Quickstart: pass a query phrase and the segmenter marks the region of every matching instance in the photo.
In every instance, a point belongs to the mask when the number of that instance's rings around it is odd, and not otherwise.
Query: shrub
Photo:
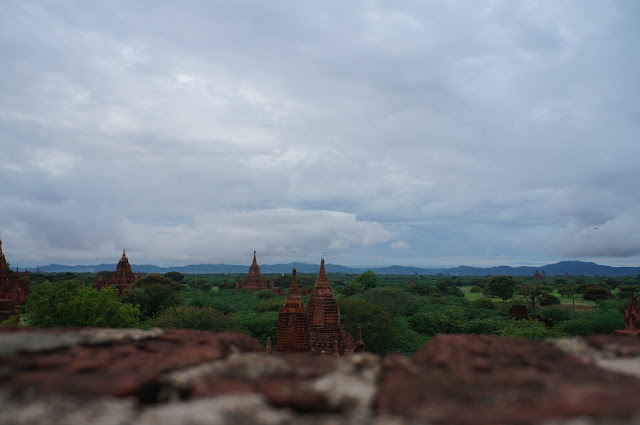
[[[102,327],[135,327],[139,325],[140,310],[132,305],[120,301],[117,288],[113,285],[98,291],[91,287],[81,288],[79,284],[67,281],[56,284],[52,284],[48,282],[37,285],[33,288],[26,305],[30,318],[30,324],[34,326],[49,327],[93,326]]]
[[[472,306],[475,308],[490,310],[495,310],[495,305],[491,299],[482,297],[484,298],[479,298],[471,302]]]
[[[258,298],[263,299],[267,299],[272,298],[275,294],[269,290],[261,290],[256,294]]]
[[[139,305],[142,317],[146,319],[150,318],[169,307],[181,304],[181,300],[180,293],[181,285],[173,280],[159,274],[151,274],[135,281],[130,287],[126,289],[122,297],[123,301],[135,305]]]
[[[597,306],[601,300],[609,299],[610,295],[608,290],[600,286],[591,286],[586,288],[583,294],[583,300],[589,300],[593,301]]]
[[[626,286],[621,286],[618,288],[619,292],[618,296],[621,298],[628,299],[629,297],[629,293],[634,293],[638,292],[638,288],[636,286],[624,285]]]
[[[570,320],[573,316],[569,309],[549,307],[551,308],[540,309],[539,315],[552,320],[556,323],[567,320]]]
[[[553,295],[548,293],[541,296],[540,297],[538,301],[541,306],[548,306],[560,304],[560,299]]]
[[[449,295],[461,297],[464,297],[464,293],[457,287],[450,282],[445,281],[441,281],[436,284],[436,288],[440,294],[445,295]]]
[[[348,333],[354,337],[357,336],[358,327],[362,327],[363,339],[366,346],[366,350],[372,352],[380,354],[385,354],[393,350],[395,336],[400,330],[397,326],[398,322],[394,320],[387,309],[365,300],[353,299],[347,299],[339,301],[339,306],[341,314],[341,321]]]
[[[366,292],[365,291],[365,289],[361,286],[357,284],[353,283],[351,283],[341,288],[340,289],[340,293],[345,296],[350,296],[358,294]]]
[[[182,273],[174,271],[172,271],[165,273],[164,276],[178,283],[182,283],[184,276]]]
[[[271,337],[272,341],[276,343],[276,331],[278,316],[278,312],[272,312],[257,313],[253,311],[244,311],[234,314],[234,317],[241,328],[247,329],[247,334],[259,340],[264,346],[266,343],[267,337]]]
[[[224,331],[246,333],[246,330],[241,327],[233,318],[209,307],[177,306],[171,306],[148,322],[151,326],[155,326],[163,328],[185,328],[203,330],[208,330],[214,332],[226,332]]]
[[[259,313],[262,312],[273,311],[277,311],[279,312],[281,308],[285,301],[280,297],[277,298],[273,298],[265,300],[261,302],[255,307],[255,311]]]
[[[507,319],[505,326],[498,334],[504,336],[526,337],[532,339],[543,339],[558,336],[557,332],[546,329],[543,323],[537,320],[523,320]]]
[[[386,352],[400,352],[406,355],[410,356],[427,341],[429,337],[419,334],[411,329],[406,318],[398,317],[392,319],[392,326],[394,326],[396,330],[389,336],[386,342],[385,349]],[[365,349],[368,351],[373,351],[368,347],[365,342]],[[363,339],[367,339],[367,335],[363,335]]]
[[[190,283],[190,286],[196,289],[203,291],[208,291],[212,289],[213,285],[213,283],[204,279],[199,279],[194,282]]]
[[[463,331],[464,323],[464,319],[461,314],[461,309],[457,306],[453,306],[442,309],[433,309],[421,311],[409,319],[410,328],[424,336],[433,336],[437,334],[460,333]]]
[[[560,323],[555,327],[559,331],[570,335],[581,336],[585,336],[593,334],[611,334],[615,330],[624,328],[624,315],[620,314],[616,309],[598,309],[597,311],[582,313],[577,313],[573,318]]]
[[[470,292],[473,293],[481,293],[483,290],[484,289],[479,286],[475,285],[470,288]]]
[[[496,335],[500,334],[501,330],[505,328],[507,319],[503,318],[499,316],[494,316],[481,319],[474,319],[467,322],[464,326],[464,333],[473,334],[492,335]]]
[[[357,298],[364,300],[384,308],[393,316],[403,316],[407,317],[413,315],[420,307],[424,301],[419,297],[399,288],[387,287],[378,287],[370,290]]]

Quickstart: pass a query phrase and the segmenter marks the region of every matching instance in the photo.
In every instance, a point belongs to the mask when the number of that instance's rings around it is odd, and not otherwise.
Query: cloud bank
[[[319,5],[197,2],[181,5],[163,0],[149,4],[114,1],[108,3],[9,1],[0,17],[0,181],[0,231],[13,263],[35,265],[50,262],[79,263],[116,260],[123,247],[150,262],[249,262],[252,248],[263,250],[265,259],[284,262],[327,253],[346,265],[412,264],[418,266],[546,262],[574,258],[620,259],[637,266],[640,204],[636,183],[639,179],[640,87],[637,82],[640,5],[627,2],[570,1],[561,3],[509,2],[413,2],[392,5],[381,2],[323,3]]]

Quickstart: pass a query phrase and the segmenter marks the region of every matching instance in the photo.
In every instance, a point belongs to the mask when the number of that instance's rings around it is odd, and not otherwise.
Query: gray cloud
[[[636,4],[587,2],[539,3],[411,2],[396,6],[374,2],[300,4],[295,2],[230,4],[203,2],[179,6],[171,2],[91,4],[66,0],[55,4],[44,2],[9,2],[0,17],[0,94],[0,227],[6,246],[21,263],[112,261],[122,247],[151,262],[225,261],[242,263],[257,244],[273,262],[333,251],[344,264],[484,264],[623,257],[635,265],[640,257],[631,234],[638,233],[640,202],[634,182],[638,181],[640,89],[635,83],[640,56],[635,45],[640,35],[633,20],[640,10]],[[589,236],[599,224],[599,237]]]

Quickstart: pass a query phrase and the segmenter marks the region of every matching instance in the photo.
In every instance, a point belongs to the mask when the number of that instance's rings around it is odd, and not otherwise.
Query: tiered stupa
[[[298,288],[296,273],[296,268],[293,267],[291,283],[286,301],[281,308],[277,324],[277,337],[275,351],[284,352],[304,352],[309,351],[309,327],[303,301]]]
[[[249,269],[249,274],[247,278],[242,280],[240,284],[240,289],[248,289],[252,291],[252,292],[256,292],[269,289],[267,279],[261,276],[260,268],[257,262],[255,249],[254,252],[253,261]]]
[[[237,277],[234,288],[237,289],[247,289],[253,292],[258,292],[264,290],[269,290],[275,294],[283,294],[282,289],[273,285],[274,281],[268,282],[266,278],[261,276],[261,272],[256,257],[256,251],[254,250],[253,262],[252,263],[249,270],[249,274],[247,278],[240,281]]]
[[[313,291],[307,307],[307,315],[310,333],[310,351],[319,354],[329,354],[334,351],[333,347],[337,343],[339,355],[343,355],[347,351],[352,351],[352,339],[346,333],[343,326],[340,322],[340,313],[335,295],[329,282],[326,275],[324,259],[322,259],[320,271]]]
[[[119,296],[122,296],[126,288],[127,288],[140,277],[140,273],[133,273],[130,264],[126,255],[126,250],[123,250],[122,256],[113,275],[100,277],[99,275],[94,282],[93,287],[99,290],[108,286],[114,285],[117,287]]]
[[[30,290],[30,282],[27,270],[21,278],[17,268],[15,273],[10,270],[2,250],[2,242],[0,239],[0,321],[2,321],[19,314],[21,306],[25,304],[28,298]]]

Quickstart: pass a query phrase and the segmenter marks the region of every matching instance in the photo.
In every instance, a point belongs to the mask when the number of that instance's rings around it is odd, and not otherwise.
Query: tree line
[[[342,321],[347,331],[355,336],[358,326],[362,328],[367,351],[383,354],[395,351],[411,354],[427,340],[439,333],[461,333],[521,336],[531,338],[542,338],[610,332],[624,327],[623,308],[629,293],[638,293],[640,277],[599,279],[595,278],[575,278],[518,279],[508,276],[479,277],[434,275],[424,276],[380,276],[368,271],[359,275],[331,274],[330,279],[339,302]],[[139,279],[119,298],[114,287],[98,291],[91,287],[95,274],[33,274],[31,295],[20,318],[24,324],[43,327],[78,326],[191,328],[215,331],[229,331],[247,334],[265,343],[268,337],[275,341],[277,317],[286,296],[266,291],[256,293],[233,289],[236,275],[185,275],[175,272],[151,274]],[[515,304],[527,304],[530,316],[548,319],[554,323],[553,329],[548,327],[548,322],[537,320],[513,320],[508,317],[508,309]],[[298,282],[306,303],[315,282],[315,276],[298,274]],[[290,280],[290,275],[271,275],[275,285],[287,290]],[[411,278],[415,285],[408,285]]]

